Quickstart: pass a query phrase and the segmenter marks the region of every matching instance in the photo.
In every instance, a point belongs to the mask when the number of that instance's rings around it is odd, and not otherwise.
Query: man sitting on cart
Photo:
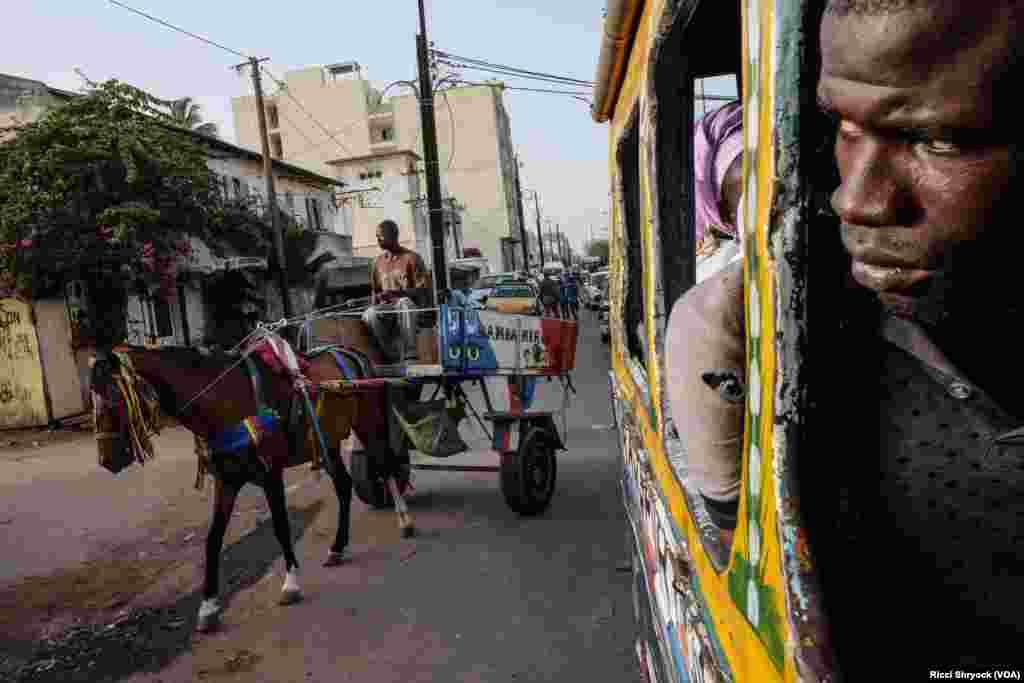
[[[398,225],[391,219],[381,221],[377,229],[378,244],[384,252],[375,259],[370,275],[371,293],[371,305],[366,311],[363,318],[372,331],[384,355],[392,362],[402,362],[408,353],[414,353],[417,328],[417,315],[414,311],[426,304],[424,295],[429,287],[429,275],[422,258],[415,252],[400,246]]]

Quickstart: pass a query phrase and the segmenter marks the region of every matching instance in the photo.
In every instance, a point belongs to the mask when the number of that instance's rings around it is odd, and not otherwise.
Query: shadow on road
[[[0,679],[13,683],[77,682],[109,683],[139,672],[154,672],[166,666],[191,648],[201,596],[201,588],[183,596],[171,605],[162,608],[133,610],[113,623],[73,627],[54,637],[41,642],[8,639],[0,640]],[[222,563],[223,602],[227,606],[238,592],[253,585],[269,572],[281,552],[269,516],[244,537],[226,550]],[[325,505],[321,500],[305,508],[288,510],[295,541],[302,537]]]

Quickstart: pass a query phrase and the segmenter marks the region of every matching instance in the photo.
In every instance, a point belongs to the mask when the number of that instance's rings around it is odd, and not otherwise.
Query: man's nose
[[[840,185],[832,196],[831,205],[844,224],[880,227],[890,225],[906,224],[909,220],[908,213],[913,207],[901,171],[901,167],[897,155],[901,153],[895,146],[869,137],[852,141],[838,140],[836,146],[836,153],[841,179]]]

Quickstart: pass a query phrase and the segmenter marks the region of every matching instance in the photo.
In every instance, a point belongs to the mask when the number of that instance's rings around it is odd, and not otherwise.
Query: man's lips
[[[898,292],[909,293],[908,291],[934,275],[933,271],[909,267],[887,266],[875,265],[855,260],[853,260],[851,270],[853,277],[859,284],[869,289],[880,292]]]

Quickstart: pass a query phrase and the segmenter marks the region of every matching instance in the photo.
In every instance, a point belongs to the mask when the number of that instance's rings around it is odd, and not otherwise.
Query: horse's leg
[[[286,503],[283,473],[283,469],[274,469],[266,475],[264,490],[270,511],[276,537],[280,544],[284,555],[286,570],[286,576],[280,600],[281,605],[294,604],[302,599],[302,593],[298,581],[298,563],[294,553],[291,532]]]
[[[218,625],[222,608],[218,600],[220,563],[225,533],[232,514],[238,492],[242,486],[235,482],[226,482],[220,478],[215,478],[214,512],[207,539],[205,576],[203,597],[198,616],[197,629],[203,632],[211,630]]]
[[[345,558],[345,551],[349,543],[351,499],[353,484],[341,455],[341,446],[330,457],[335,457],[335,474],[332,480],[339,504],[338,523],[335,540],[324,563],[326,567],[335,566],[342,563]]]
[[[394,476],[389,476],[386,480],[386,484],[394,500],[396,511],[398,515],[399,525],[403,539],[415,536],[415,527],[411,517],[408,512],[408,508],[400,491]]]

